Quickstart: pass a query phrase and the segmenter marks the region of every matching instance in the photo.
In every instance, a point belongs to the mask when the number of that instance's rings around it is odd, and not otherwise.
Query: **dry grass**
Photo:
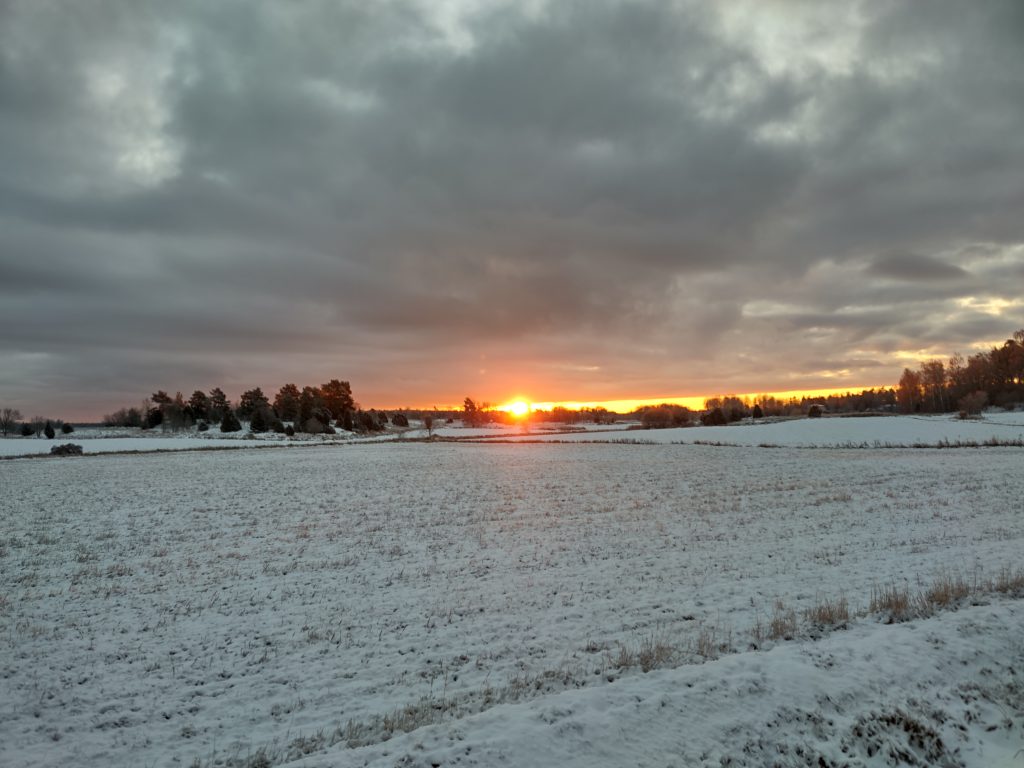
[[[607,683],[614,683],[621,671],[638,670],[645,673],[657,669],[714,659],[734,651],[730,629],[703,623],[685,645],[672,642],[672,638],[654,632],[633,642],[617,642],[614,651],[607,644],[589,640],[583,650],[587,655],[601,654],[602,665],[596,670],[591,663],[513,677],[503,686],[493,687],[489,684],[479,691],[456,695],[428,696],[394,710],[362,720],[352,720],[330,732],[321,731],[309,736],[296,738],[286,746],[273,750],[264,749],[243,759],[229,759],[222,764],[234,768],[265,768],[286,759],[296,759],[341,742],[351,747],[380,742],[400,733],[485,710],[496,704],[527,700],[543,693],[586,686],[593,675],[600,675]],[[854,618],[880,614],[890,623],[928,616],[942,610],[952,610],[970,595],[996,592],[1024,594],[1024,570],[1004,569],[990,579],[970,581],[959,575],[944,572],[921,590],[894,584],[873,588],[867,610],[853,611],[845,595],[834,599],[822,598],[799,614],[777,598],[767,624],[758,617],[750,632],[757,649],[765,641],[793,640],[811,625],[829,629],[843,628]]]
[[[940,574],[928,585],[916,591],[907,586],[891,585],[873,588],[868,610],[869,614],[883,614],[888,622],[900,622],[933,615],[936,611],[954,609],[970,596],[996,592],[1007,594],[1024,592],[1024,570],[1004,568],[994,578],[969,580],[962,575],[948,572]]]
[[[919,596],[912,594],[909,588],[893,585],[874,587],[872,589],[868,612],[874,614],[887,614],[888,623],[905,621],[917,616],[920,603]]]
[[[1000,593],[1017,593],[1024,592],[1024,570],[1011,571],[1009,568],[1003,568],[991,583],[991,590]]]
[[[796,635],[798,623],[796,612],[791,609],[787,609],[781,600],[776,600],[773,608],[773,612],[768,629],[768,635],[770,639],[777,640],[781,639],[790,640]]]
[[[942,607],[947,607],[958,602],[976,590],[962,577],[943,573],[928,588],[924,590],[920,598],[926,605]]]
[[[815,605],[805,610],[804,615],[805,619],[815,625],[831,627],[844,626],[849,622],[850,618],[849,606],[846,598],[842,596],[835,600],[823,599]]]
[[[611,666],[620,670],[638,667],[645,673],[658,668],[670,666],[675,659],[677,652],[676,647],[662,638],[652,635],[641,638],[635,647],[620,643],[618,653],[611,662]]]

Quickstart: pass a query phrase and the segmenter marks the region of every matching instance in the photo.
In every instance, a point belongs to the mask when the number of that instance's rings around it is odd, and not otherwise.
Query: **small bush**
[[[959,410],[967,416],[979,416],[987,404],[988,400],[987,392],[978,390],[961,398],[958,403]]]
[[[407,416],[401,413],[395,413],[391,418],[391,422],[394,426],[399,427],[409,427],[409,422]]]
[[[324,424],[318,419],[314,417],[310,417],[302,426],[302,431],[311,434],[320,434],[324,432]]]
[[[79,456],[83,455],[83,450],[82,446],[70,443],[62,445],[55,445],[51,447],[51,455],[66,456]]]
[[[204,421],[200,421],[197,426],[197,432],[205,432],[209,430],[209,424]]]
[[[295,435],[295,430],[293,426],[289,424],[284,429],[284,435],[291,437]]]
[[[728,423],[724,412],[721,407],[716,407],[706,413],[702,414],[700,418],[702,425],[707,426],[722,426]]]
[[[251,417],[250,424],[250,431],[254,433],[263,433],[268,431],[269,425],[262,409],[256,409]]]
[[[224,415],[221,421],[220,430],[223,433],[237,432],[241,430],[241,425],[234,413],[229,409]]]
[[[21,425],[20,431],[20,435],[24,437],[31,437],[34,433],[34,431],[30,424],[26,423]]]
[[[66,435],[74,432],[74,428],[68,423],[64,423],[61,428],[61,432]]]

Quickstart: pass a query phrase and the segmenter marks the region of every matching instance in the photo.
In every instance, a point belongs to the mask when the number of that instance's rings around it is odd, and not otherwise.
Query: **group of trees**
[[[449,422],[459,417],[466,426],[479,426],[490,423],[506,424],[527,422],[534,423],[552,423],[573,424],[585,422],[600,424],[613,423],[618,415],[602,407],[586,407],[575,410],[560,406],[555,406],[548,410],[530,410],[527,414],[518,415],[494,408],[492,404],[485,402],[477,404],[471,397],[465,397],[463,408],[459,413],[434,409],[431,415],[435,418],[443,418]]]
[[[684,427],[699,424],[706,426],[716,426],[725,425],[749,418],[753,419],[806,416],[811,417],[819,416],[825,411],[832,413],[848,413],[892,410],[896,401],[896,390],[882,388],[818,397],[805,397],[783,399],[764,394],[752,398],[727,395],[705,399],[703,411],[695,412],[681,405],[666,403],[638,408],[632,415],[646,428]]]
[[[0,410],[0,435],[5,437],[12,434],[16,434],[23,437],[44,436],[49,439],[53,439],[58,432],[66,435],[74,432],[73,426],[59,419],[49,419],[37,416],[24,421],[19,410],[9,407],[5,407]]]
[[[961,411],[965,414],[977,414],[988,404],[1005,408],[1024,401],[1024,329],[1020,329],[1002,345],[975,354],[966,359],[957,352],[946,362],[937,359],[923,362],[918,370],[905,369],[895,391],[895,399],[900,411],[905,413]]]
[[[160,389],[137,407],[123,408],[103,418],[104,425],[177,430],[197,426],[202,431],[215,424],[224,432],[238,431],[246,421],[251,431],[332,433],[335,428],[365,433],[382,430],[390,423],[407,428],[410,417],[433,423],[461,418],[468,426],[516,421],[575,423],[586,421],[611,424],[619,415],[602,408],[568,409],[560,406],[518,417],[466,396],[461,411],[415,411],[406,409],[389,415],[381,410],[361,410],[354,401],[349,382],[333,379],[318,387],[284,384],[271,400],[258,386],[242,393],[237,404],[232,404],[222,389],[197,390],[187,399],[180,391],[173,396]],[[639,408],[632,415],[648,428],[727,424],[743,419],[802,415],[815,416],[826,410],[832,413],[898,410],[905,413],[960,411],[969,414],[978,413],[988,404],[1005,407],[1024,402],[1024,328],[1000,345],[965,358],[957,352],[948,361],[928,360],[916,370],[905,368],[896,388],[869,389],[821,397],[780,399],[768,394],[746,399],[731,395],[706,399],[702,413],[669,403]],[[68,434],[75,430],[60,420],[34,417],[25,421],[16,409],[0,408],[0,435],[55,436],[58,431]]]
[[[387,414],[376,410],[364,411],[359,409],[354,400],[349,382],[333,379],[318,387],[307,386],[300,389],[293,382],[283,385],[272,400],[258,387],[242,392],[237,404],[232,404],[223,391],[215,387],[208,393],[197,389],[187,400],[180,391],[173,397],[163,390],[156,392],[138,408],[124,408],[104,418],[104,425],[138,427],[149,429],[159,426],[173,431],[197,425],[201,431],[217,424],[222,432],[240,431],[245,421],[252,432],[311,433],[334,433],[335,427],[349,431],[366,432],[382,430],[389,422]]]

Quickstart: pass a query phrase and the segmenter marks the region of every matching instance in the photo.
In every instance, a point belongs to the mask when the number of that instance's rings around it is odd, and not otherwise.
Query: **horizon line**
[[[532,412],[549,411],[556,407],[574,410],[601,408],[617,413],[630,413],[642,407],[665,404],[680,405],[695,410],[703,410],[705,401],[717,397],[735,397],[754,400],[759,397],[773,397],[781,400],[798,399],[805,397],[822,397],[873,390],[894,388],[891,384],[865,386],[851,387],[761,391],[741,393],[729,392],[701,396],[697,395],[644,398],[624,398],[604,400],[556,400],[546,401],[534,400],[524,394],[489,406],[489,410],[506,411],[516,402],[525,402]],[[420,410],[463,411],[463,403],[422,406],[376,407],[376,410]],[[477,404],[489,401],[481,399]]]

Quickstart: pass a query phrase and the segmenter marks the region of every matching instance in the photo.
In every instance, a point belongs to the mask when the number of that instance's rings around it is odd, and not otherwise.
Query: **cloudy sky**
[[[526,395],[536,400],[601,400],[892,384],[906,364],[1003,341],[1024,321],[1024,3],[934,0],[855,3],[520,1],[135,2],[5,0],[0,6],[0,399],[29,413],[85,419],[136,401],[153,390],[276,388],[344,378],[365,406],[429,405]]]

